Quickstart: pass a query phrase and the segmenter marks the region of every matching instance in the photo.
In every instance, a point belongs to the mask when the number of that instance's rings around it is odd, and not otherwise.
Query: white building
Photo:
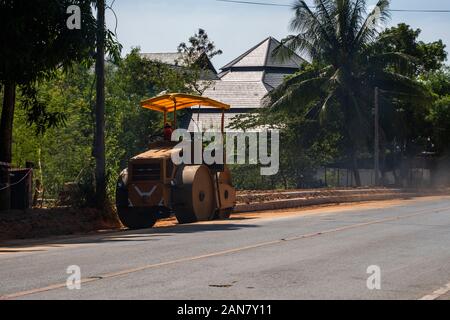
[[[281,44],[275,38],[269,37],[258,44],[223,67],[218,75],[219,79],[213,81],[211,86],[204,92],[204,96],[223,102],[231,106],[231,110],[226,113],[225,123],[226,127],[236,115],[246,113],[262,106],[262,99],[272,90],[280,85],[286,76],[290,75],[296,72],[302,64],[307,62],[296,54],[283,62],[273,56],[274,49]],[[201,109],[192,108],[192,115],[190,123],[188,125],[189,131],[204,131],[212,128],[219,129],[221,122],[221,116],[216,110],[203,108]]]

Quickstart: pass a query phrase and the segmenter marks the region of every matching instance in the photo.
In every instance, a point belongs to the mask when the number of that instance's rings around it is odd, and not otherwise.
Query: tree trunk
[[[353,167],[353,171],[355,179],[355,183],[357,187],[361,187],[361,185],[362,185],[359,171],[358,167],[357,158],[356,154],[353,154],[352,157]]]
[[[0,162],[4,162],[11,163],[12,159],[12,132],[14,115],[15,103],[15,84],[9,83],[10,84],[5,84],[4,89],[3,107],[2,110],[0,130]]]
[[[104,47],[105,37],[105,0],[97,0],[97,45],[96,68],[96,127],[95,144],[96,172],[96,203],[98,209],[104,209],[106,202],[106,172],[105,149],[105,70],[105,63],[104,59],[105,51]]]
[[[16,87],[14,83],[7,83],[4,87],[3,107],[2,110],[0,128],[0,161],[8,164],[12,162],[12,133],[14,116],[15,102],[15,91]],[[4,166],[0,166],[0,189],[4,188],[3,190],[0,190],[0,210],[9,210],[11,205],[11,189],[5,187],[9,185],[10,181],[8,166],[2,165]]]
[[[380,152],[381,164],[380,169],[381,173],[380,186],[386,186],[388,182],[387,179],[387,174],[386,155],[386,150],[385,145],[382,145]]]

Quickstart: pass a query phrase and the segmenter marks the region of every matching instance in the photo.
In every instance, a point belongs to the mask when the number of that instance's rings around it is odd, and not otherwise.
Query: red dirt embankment
[[[111,217],[111,215],[102,213],[95,209],[57,208],[50,209],[37,209],[22,211],[10,211],[0,213],[0,240],[15,239],[28,239],[33,238],[63,235],[68,235],[91,232],[96,230],[117,229],[121,227],[118,221]]]
[[[414,189],[371,188],[348,188],[346,189],[329,189],[307,190],[266,191],[244,191],[239,193],[237,199],[237,205],[234,211],[239,213],[249,212],[271,210],[279,210],[283,209],[307,207],[319,205],[325,205],[345,203],[351,203],[371,201],[382,201],[396,199],[440,195],[450,195],[449,189],[428,189],[424,190]]]

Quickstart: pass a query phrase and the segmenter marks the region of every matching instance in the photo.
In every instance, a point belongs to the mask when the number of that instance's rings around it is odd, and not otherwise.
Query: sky
[[[119,41],[124,45],[124,55],[133,47],[140,47],[142,52],[176,52],[179,43],[184,42],[200,28],[205,29],[218,48],[223,50],[223,55],[214,58],[213,62],[216,68],[220,68],[267,37],[272,36],[280,40],[290,33],[288,27],[289,22],[293,15],[292,10],[288,7],[273,7],[226,3],[213,0],[115,0],[113,8],[117,16],[117,32]],[[422,30],[421,40],[429,42],[442,39],[450,51],[450,13],[403,13],[393,12],[391,20],[387,26],[391,26],[403,22]],[[391,9],[450,9],[450,0],[391,0]],[[112,12],[107,12],[107,20],[109,28],[114,30],[116,26],[116,20]],[[294,0],[257,0],[261,2],[267,2],[285,4],[292,4]],[[377,0],[368,0],[368,5],[375,4]],[[109,5],[113,0],[106,0]]]

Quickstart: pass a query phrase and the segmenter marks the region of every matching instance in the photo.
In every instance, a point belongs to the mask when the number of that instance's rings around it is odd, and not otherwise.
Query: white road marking
[[[448,283],[448,284],[436,291],[429,295],[427,295],[419,299],[420,300],[428,300],[428,301],[432,300],[436,300],[448,293],[450,292],[450,283]]]
[[[450,207],[439,209],[435,209],[431,213],[429,209],[417,211],[411,214],[398,216],[361,223],[352,224],[338,228],[325,230],[320,232],[316,232],[293,237],[258,243],[252,245],[221,251],[214,252],[196,256],[191,256],[159,263],[140,266],[135,268],[127,269],[98,276],[89,278],[85,278],[81,280],[82,284],[105,280],[118,277],[125,276],[138,272],[161,267],[210,258],[247,251],[254,249],[296,241],[304,239],[322,236],[329,234],[340,232],[383,223],[402,220],[422,215],[434,214],[448,211]],[[51,285],[46,287],[33,289],[0,296],[0,300],[8,300],[55,290],[67,287],[65,281],[64,283]],[[445,292],[438,290],[440,294],[438,297],[450,292],[450,282],[446,287]]]

